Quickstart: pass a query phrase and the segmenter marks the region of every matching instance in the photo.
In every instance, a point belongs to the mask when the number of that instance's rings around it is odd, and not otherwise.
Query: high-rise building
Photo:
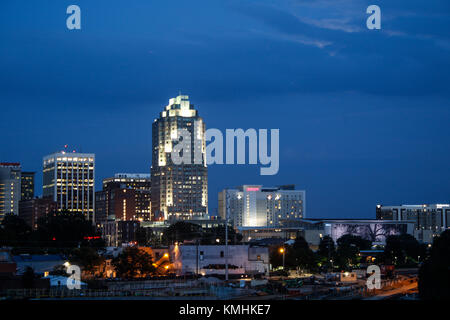
[[[152,213],[155,220],[183,220],[208,218],[208,200],[206,154],[205,127],[203,120],[190,102],[188,96],[180,95],[175,98],[170,99],[169,103],[161,113],[159,118],[154,120],[152,127],[152,165],[151,172],[152,194]],[[171,152],[178,142],[182,132],[189,132],[191,140],[189,144],[189,151],[190,163],[175,164],[171,157]]]
[[[415,237],[419,240],[425,242],[431,242],[433,237],[450,228],[450,204],[423,204],[419,205],[402,205],[394,206],[376,205],[376,218],[382,220],[407,221],[413,221],[415,224]]]
[[[119,173],[114,176],[103,180],[103,191],[96,191],[96,223],[102,225],[108,220],[112,219],[125,221],[126,220],[150,220],[151,214],[151,187],[150,174],[141,174]]]
[[[66,210],[83,214],[89,220],[94,221],[95,195],[95,155],[84,153],[69,153],[63,151],[43,157],[43,197],[53,199],[57,204],[58,211]]]
[[[136,213],[136,190],[134,189],[117,187],[117,188],[104,190],[96,192],[96,214],[95,223],[100,226],[109,220],[115,220],[126,221],[137,220]]]
[[[32,200],[34,197],[35,175],[35,172],[28,172],[22,171],[21,176],[21,200]]]
[[[234,228],[243,227],[276,227],[280,226],[280,221],[289,220],[297,220],[305,217],[305,190],[295,190],[295,185],[288,185],[270,188],[259,185],[244,185],[233,189],[226,189],[220,192],[218,196],[218,206],[219,214],[222,219],[226,219],[227,207],[229,211],[229,217]]]
[[[125,173],[117,173],[114,177],[103,179],[103,190],[123,189],[125,188],[134,190],[135,198],[135,211],[134,215],[136,219],[141,220],[151,220],[151,183],[150,174],[145,174],[141,173],[137,174]],[[105,196],[108,197],[108,194]]]
[[[21,168],[20,163],[0,163],[0,220],[2,220],[5,214],[14,213],[12,214],[18,215],[19,209],[19,202],[21,198]]]

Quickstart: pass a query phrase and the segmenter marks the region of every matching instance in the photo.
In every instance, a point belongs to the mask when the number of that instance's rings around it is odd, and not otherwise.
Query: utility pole
[[[227,190],[226,192],[226,209],[225,228],[225,280],[227,281],[229,280],[228,269],[228,223],[230,207],[230,196]]]

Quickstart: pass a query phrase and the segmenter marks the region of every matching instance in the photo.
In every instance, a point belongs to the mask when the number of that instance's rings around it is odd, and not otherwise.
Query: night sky
[[[450,202],[450,0],[391,0],[219,1],[154,1],[72,0],[34,1],[2,0],[0,4],[0,161],[21,162],[24,170],[38,171],[36,193],[42,194],[42,156],[61,150],[66,143],[73,150],[96,153],[96,188],[101,189],[101,180],[118,172],[149,173],[151,162],[151,124],[171,98],[181,93],[188,94],[209,128],[269,128],[280,128],[280,170],[276,176],[259,176],[259,165],[214,165],[209,167],[209,208],[212,213],[217,207],[217,192],[224,188],[245,184],[261,184],[265,185],[296,184],[297,188],[306,190],[306,213],[309,218],[375,218],[375,204],[436,203]],[[66,7],[72,4],[81,6],[81,30],[66,29]],[[382,18],[381,30],[368,30],[366,8],[371,4],[380,5]]]

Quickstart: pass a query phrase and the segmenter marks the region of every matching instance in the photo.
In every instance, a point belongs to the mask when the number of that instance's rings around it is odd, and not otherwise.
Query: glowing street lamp
[[[279,251],[282,255],[283,259],[283,271],[285,268],[285,248],[283,247],[282,246],[279,250]]]

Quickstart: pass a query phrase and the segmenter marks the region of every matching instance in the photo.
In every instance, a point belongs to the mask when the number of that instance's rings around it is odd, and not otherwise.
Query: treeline
[[[103,248],[105,244],[101,237],[101,232],[91,222],[86,220],[82,214],[65,211],[60,212],[55,212],[39,219],[37,223],[37,229],[33,230],[24,220],[17,216],[12,214],[7,214],[2,221],[0,228],[0,246],[12,247],[14,253],[64,253],[65,249],[79,248],[84,247]]]
[[[358,236],[347,234],[338,239],[335,243],[331,237],[327,236],[322,237],[317,251],[312,251],[304,238],[298,237],[292,245],[283,244],[285,259],[285,268],[290,269],[298,269],[306,272],[349,271],[362,265],[373,264],[393,264],[399,267],[417,267],[419,262],[424,260],[427,256],[428,252],[428,248],[426,244],[421,244],[412,236],[407,234],[395,236],[388,236],[384,247],[384,251],[371,261],[365,261],[366,257],[361,254],[361,250],[369,250],[373,247],[371,241],[362,238]],[[282,255],[280,251],[280,245],[276,246],[272,246],[270,250],[270,258],[271,264],[275,267],[282,266]]]

